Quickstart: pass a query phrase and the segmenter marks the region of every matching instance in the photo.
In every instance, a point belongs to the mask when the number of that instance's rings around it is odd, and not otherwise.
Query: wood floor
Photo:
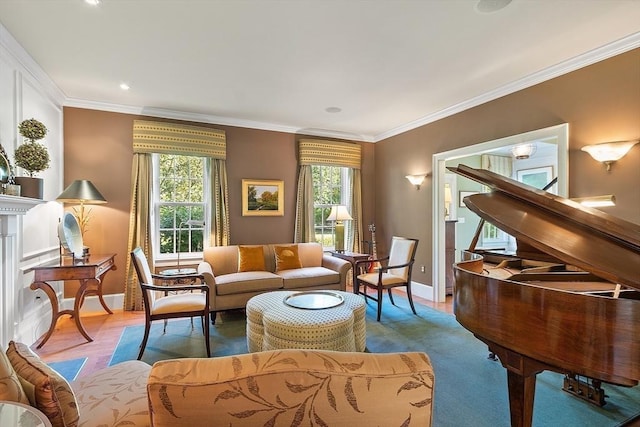
[[[33,351],[37,354],[46,362],[53,362],[86,357],[87,360],[79,375],[81,377],[89,374],[108,366],[111,357],[117,345],[123,330],[127,326],[144,324],[145,319],[144,312],[124,312],[120,310],[113,310],[114,314],[110,315],[104,312],[82,313],[82,320],[86,330],[94,340],[88,343],[77,330],[73,321],[69,316],[65,316],[59,320],[52,336],[42,348],[38,349],[32,346]],[[448,296],[446,302],[438,303],[414,297],[414,301],[441,311],[452,313],[452,298]]]

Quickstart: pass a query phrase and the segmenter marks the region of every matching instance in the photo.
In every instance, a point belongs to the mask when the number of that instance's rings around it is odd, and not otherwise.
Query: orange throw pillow
[[[302,267],[301,263],[299,259],[298,250],[298,245],[289,245],[287,246],[274,246],[275,255],[276,263],[276,271],[295,269]]]
[[[239,263],[238,270],[239,272],[256,271],[265,271],[264,255],[262,246],[239,246]]]

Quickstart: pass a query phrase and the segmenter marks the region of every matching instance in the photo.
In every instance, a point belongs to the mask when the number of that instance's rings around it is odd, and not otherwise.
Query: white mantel
[[[18,306],[16,290],[23,279],[19,267],[19,238],[21,234],[19,228],[20,224],[18,217],[26,214],[28,210],[43,203],[43,200],[12,196],[0,195],[0,259],[2,268],[0,272],[0,347],[5,348],[9,341],[14,338],[17,317],[15,311]]]

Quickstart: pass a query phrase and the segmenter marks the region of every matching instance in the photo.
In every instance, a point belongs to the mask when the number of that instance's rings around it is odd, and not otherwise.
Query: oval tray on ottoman
[[[249,300],[246,307],[247,323],[247,344],[250,352],[287,348],[331,350],[338,351],[364,351],[366,346],[365,304],[361,297],[347,292],[329,291],[344,300],[339,305],[322,309],[302,309],[285,304],[285,299],[298,293],[289,291],[276,291],[255,296]],[[328,291],[317,291],[325,293]]]

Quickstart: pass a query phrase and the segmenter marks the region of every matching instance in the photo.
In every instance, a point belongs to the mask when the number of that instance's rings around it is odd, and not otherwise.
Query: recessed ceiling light
[[[120,86],[121,89],[126,91],[130,89],[130,86],[129,85],[125,83],[121,83]]]
[[[100,1],[101,0],[84,0],[85,2],[86,3],[90,5],[95,6],[99,5]]]
[[[500,10],[504,8],[510,4],[513,0],[479,0],[476,7],[477,11],[481,13],[492,13]]]
[[[342,109],[338,107],[327,107],[325,110],[326,112],[331,113],[338,113],[342,111]]]

